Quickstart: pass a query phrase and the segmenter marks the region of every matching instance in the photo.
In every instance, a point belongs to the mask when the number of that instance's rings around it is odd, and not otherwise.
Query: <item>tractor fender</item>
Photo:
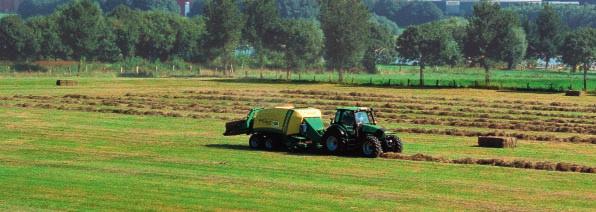
[[[340,142],[345,143],[347,140],[347,134],[345,131],[345,129],[341,129],[341,127],[336,125],[331,125],[333,126],[328,127],[324,134],[322,141],[322,142],[326,139],[326,135],[333,133],[337,133],[336,134],[341,136],[340,141]]]

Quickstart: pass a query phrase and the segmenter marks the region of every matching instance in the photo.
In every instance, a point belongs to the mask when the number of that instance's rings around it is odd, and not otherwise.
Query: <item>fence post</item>
[[[123,67],[121,65],[120,70],[121,75],[123,72]]]
[[[457,85],[455,80],[453,80],[453,87],[457,88]]]
[[[139,72],[139,66],[136,66],[136,73],[138,76]]]
[[[436,87],[439,87],[439,80],[436,80]]]
[[[410,79],[407,79],[407,87],[410,87]]]
[[[388,86],[391,86],[391,79],[388,79]]]
[[[527,86],[527,90],[530,90],[530,83],[528,81]]]
[[[474,84],[477,89],[479,87],[478,82],[477,80],[473,81],[476,83]]]
[[[369,85],[373,85],[372,78],[371,76],[369,79]]]

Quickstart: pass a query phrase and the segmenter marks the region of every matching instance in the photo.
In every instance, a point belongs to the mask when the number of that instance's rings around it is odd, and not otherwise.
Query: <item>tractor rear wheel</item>
[[[340,134],[336,131],[330,131],[323,137],[322,144],[324,148],[325,152],[329,153],[330,154],[339,154],[341,151],[342,146]]]
[[[377,137],[373,136],[367,136],[365,140],[362,144],[362,155],[366,157],[374,158],[378,157],[383,153],[382,148],[381,142],[379,141]]]
[[[252,149],[262,149],[264,145],[264,140],[262,135],[258,134],[253,134],[249,139],[249,147]]]

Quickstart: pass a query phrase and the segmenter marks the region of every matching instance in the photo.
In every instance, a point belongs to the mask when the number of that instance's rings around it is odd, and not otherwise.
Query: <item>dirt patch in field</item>
[[[596,172],[596,167],[594,167],[562,162],[553,162],[543,161],[535,162],[523,160],[512,160],[514,161],[499,159],[478,159],[472,158],[450,159],[422,154],[406,155],[395,153],[383,153],[382,158],[418,161],[437,162],[442,163],[465,164],[485,165],[505,167],[527,169],[531,169],[553,171],[571,172],[594,173]]]

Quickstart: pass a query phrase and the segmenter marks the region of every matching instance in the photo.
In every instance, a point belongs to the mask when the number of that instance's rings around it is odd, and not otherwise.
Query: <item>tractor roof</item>
[[[370,111],[373,109],[366,107],[359,107],[355,106],[351,106],[349,107],[339,107],[335,108],[338,110],[342,110],[359,111]]]

